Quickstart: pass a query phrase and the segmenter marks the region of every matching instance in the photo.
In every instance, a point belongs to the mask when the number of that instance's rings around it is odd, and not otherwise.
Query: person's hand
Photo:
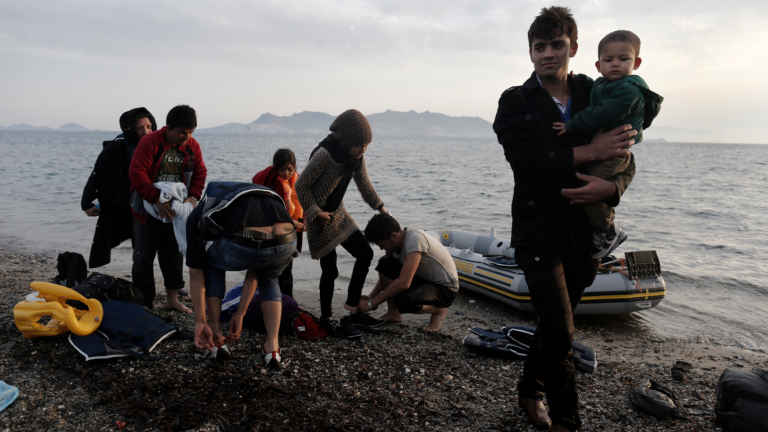
[[[601,201],[614,195],[616,188],[615,184],[607,180],[601,179],[597,177],[576,173],[578,179],[588,182],[585,186],[573,189],[562,189],[561,194],[571,199],[570,204],[587,203],[592,203]]]
[[[98,208],[95,206],[93,206],[93,207],[84,211],[88,217],[94,217],[99,216],[100,212],[99,208]]]
[[[558,136],[566,133],[566,130],[565,123],[559,122],[554,122],[553,125],[553,129],[556,130],[560,131],[558,134]]]
[[[235,313],[231,318],[229,324],[229,333],[225,339],[225,343],[230,343],[237,342],[241,336],[244,314],[239,314]]]
[[[195,345],[199,348],[211,351],[214,346],[213,333],[210,327],[207,323],[198,322],[195,327],[194,340]]]
[[[292,220],[293,224],[296,231],[300,231],[304,230],[304,223],[296,220]]]
[[[319,212],[316,217],[323,223],[327,223],[330,222],[332,214],[331,212]]]
[[[171,207],[171,202],[169,201],[162,204],[159,200],[156,204],[157,210],[160,217],[166,220],[172,220],[175,215]]]
[[[605,133],[601,128],[595,135],[590,144],[586,146],[590,152],[592,161],[605,160],[621,157],[626,157],[629,153],[629,149],[634,143],[634,139],[628,139],[637,135],[637,131],[633,130],[631,125],[627,124]]]
[[[193,207],[193,209],[195,208],[198,202],[196,198],[192,197],[188,197],[188,198],[184,200],[184,203],[192,203]]]
[[[388,214],[388,213],[384,206],[382,206],[378,211],[382,214]]]
[[[371,300],[371,297],[367,295],[361,295],[360,297],[361,301],[363,301],[368,302],[366,301]]]
[[[358,307],[358,313],[363,313],[367,312],[371,310],[368,306],[368,300],[361,300]]]

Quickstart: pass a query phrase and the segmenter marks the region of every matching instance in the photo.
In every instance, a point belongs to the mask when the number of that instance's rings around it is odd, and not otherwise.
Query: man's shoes
[[[375,318],[367,314],[358,313],[354,313],[349,315],[351,321],[353,325],[357,327],[368,328],[373,328],[378,327],[384,324],[384,320]]]
[[[547,410],[542,401],[523,397],[519,397],[518,402],[519,406],[525,411],[531,424],[538,429],[548,429],[551,425],[551,421],[548,415]]]
[[[572,432],[571,430],[561,425],[561,424],[556,423],[552,425],[552,426],[549,430],[549,432]]]
[[[281,349],[267,353],[264,349],[264,347],[262,344],[262,354],[264,357],[265,367],[275,370],[279,370],[282,368],[281,355]]]
[[[226,343],[221,346],[215,346],[212,348],[211,355],[214,359],[219,360],[225,360],[231,356],[231,350]]]
[[[629,237],[617,224],[612,223],[609,228],[608,232],[604,233],[598,232],[593,232],[593,247],[591,253],[591,257],[594,259],[601,259],[611,253]]]
[[[341,319],[340,323],[337,323],[330,318],[320,319],[320,327],[330,336],[345,339],[358,339],[363,335],[353,324],[349,316],[346,316]]]

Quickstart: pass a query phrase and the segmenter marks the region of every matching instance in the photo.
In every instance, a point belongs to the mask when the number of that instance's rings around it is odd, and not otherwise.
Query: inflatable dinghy
[[[428,232],[445,246],[454,259],[462,288],[477,292],[505,303],[525,312],[534,312],[524,274],[514,261],[514,248],[510,247],[510,240],[497,237],[494,230],[488,235],[456,230],[435,230]],[[665,298],[666,286],[661,273],[658,257],[655,251],[626,252],[624,259],[604,259],[592,286],[588,287],[574,313],[579,314],[619,314],[648,309],[656,306]]]

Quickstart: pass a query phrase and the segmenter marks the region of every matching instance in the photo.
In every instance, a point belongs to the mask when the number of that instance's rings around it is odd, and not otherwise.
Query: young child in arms
[[[610,130],[629,123],[638,133],[634,138],[636,144],[642,141],[642,130],[648,128],[654,118],[658,115],[663,98],[650,90],[642,78],[631,74],[640,67],[641,60],[639,56],[641,41],[633,32],[620,30],[609,34],[600,41],[598,48],[599,59],[596,63],[597,70],[603,75],[595,81],[590,97],[590,106],[575,115],[566,123],[554,123],[554,129],[560,131],[559,135],[574,131],[594,133],[601,129]],[[614,221],[614,208],[600,202],[584,205],[594,231],[592,257],[598,259],[607,256],[629,237]],[[628,153],[625,157],[595,162],[590,166],[588,174],[603,179],[607,179],[627,169],[631,157]]]

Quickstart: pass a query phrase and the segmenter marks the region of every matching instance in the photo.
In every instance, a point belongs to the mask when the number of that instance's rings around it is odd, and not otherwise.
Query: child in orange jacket
[[[296,171],[296,161],[295,154],[289,149],[278,149],[273,157],[273,165],[258,173],[252,178],[252,183],[268,187],[278,193],[283,199],[297,232],[297,250],[301,252],[304,227],[303,210],[296,195],[295,184],[299,175]],[[278,279],[281,293],[292,297],[293,284],[292,269],[292,261]]]

